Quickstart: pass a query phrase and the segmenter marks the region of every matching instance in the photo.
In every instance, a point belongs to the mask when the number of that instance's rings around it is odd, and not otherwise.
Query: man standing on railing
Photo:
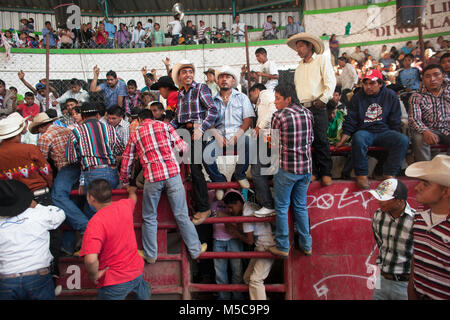
[[[294,79],[298,99],[302,105],[310,110],[314,117],[314,141],[312,147],[314,148],[313,175],[311,181],[314,181],[320,178],[323,186],[327,186],[332,184],[331,172],[333,165],[330,152],[330,148],[327,135],[328,119],[326,104],[332,97],[336,84],[336,80],[330,59],[323,55],[324,51],[324,44],[321,39],[313,35],[306,33],[300,33],[293,36],[287,40],[287,44],[291,49],[295,50],[302,59],[299,64],[295,72]]]
[[[193,224],[189,219],[189,215],[184,186],[180,174],[180,169],[174,151],[173,144],[176,150],[184,152],[188,151],[188,145],[179,137],[174,128],[165,122],[151,120],[152,114],[150,110],[143,110],[139,117],[145,120],[130,137],[130,141],[122,155],[121,180],[124,188],[128,186],[131,169],[135,158],[138,157],[144,170],[145,184],[144,183],[142,215],[144,222],[142,228],[142,239],[144,250],[144,258],[150,263],[155,263],[157,256],[157,208],[162,192],[166,190],[170,205],[182,237],[192,258],[196,259],[202,253],[206,251],[207,244],[201,244],[196,230]]]
[[[195,225],[201,224],[211,213],[206,182],[202,169],[203,157],[203,151],[205,144],[202,140],[204,132],[214,125],[219,115],[217,107],[214,102],[210,90],[206,84],[198,83],[194,81],[195,67],[193,63],[186,60],[182,60],[172,68],[172,77],[176,85],[181,88],[179,92],[175,118],[170,124],[175,128],[183,128],[188,130],[191,135],[190,165],[196,214],[193,221]]]

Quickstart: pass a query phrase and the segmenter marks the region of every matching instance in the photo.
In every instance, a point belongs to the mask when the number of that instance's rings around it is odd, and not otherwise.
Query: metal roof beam
[[[296,1],[298,0],[281,0],[279,1],[271,1],[263,3],[245,8],[239,9],[238,12],[240,13],[252,11],[264,8],[269,6],[273,6],[282,4],[291,3]]]

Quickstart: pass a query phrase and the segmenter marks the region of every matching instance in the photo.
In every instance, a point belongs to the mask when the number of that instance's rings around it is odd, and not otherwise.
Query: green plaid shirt
[[[374,235],[379,251],[379,255],[377,259],[377,264],[383,272],[391,274],[410,274],[411,260],[413,249],[413,234],[412,229],[415,211],[407,202],[404,211],[399,217],[394,219],[390,214],[384,212],[379,209],[375,211],[372,221],[372,227]]]

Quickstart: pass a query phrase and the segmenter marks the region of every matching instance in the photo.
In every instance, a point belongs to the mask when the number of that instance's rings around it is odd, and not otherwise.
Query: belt
[[[104,164],[106,165],[92,166],[87,168],[82,171],[91,171],[97,169],[105,168],[110,167],[114,169],[117,167],[108,164]]]
[[[22,277],[26,276],[37,275],[45,275],[50,273],[50,271],[48,267],[44,267],[46,268],[41,268],[36,270],[20,273],[9,274],[5,275],[0,275],[0,279],[6,279]]]
[[[382,271],[381,270],[381,275],[385,278],[392,281],[409,281],[409,274],[392,274],[386,273]]]
[[[47,186],[46,188],[40,189],[33,191],[33,195],[36,197],[47,193],[51,191],[50,190]]]

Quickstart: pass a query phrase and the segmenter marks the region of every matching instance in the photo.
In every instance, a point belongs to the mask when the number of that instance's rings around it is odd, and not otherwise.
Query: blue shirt
[[[49,29],[45,28],[42,30],[43,44],[46,45],[46,35],[49,34],[49,46],[54,47],[56,47],[56,40],[54,40],[58,38],[59,37],[55,34],[57,33],[51,33]]]
[[[254,117],[256,116],[252,105],[248,97],[244,94],[232,88],[232,93],[230,97],[227,105],[225,105],[219,93],[214,98],[214,102],[219,112],[219,116],[216,122],[215,126],[218,131],[228,140],[232,138],[236,133],[242,125],[245,118]]]
[[[118,104],[118,98],[119,96],[123,96],[123,97],[127,96],[126,85],[123,81],[119,80],[114,88],[109,87],[105,81],[105,83],[101,83],[99,86],[104,94],[105,101],[106,107],[107,109],[113,106]]]
[[[418,69],[416,68],[411,68],[407,69],[404,69],[400,71],[398,77],[400,81],[400,83],[403,87],[412,89],[413,90],[419,90],[420,82],[420,73]]]
[[[115,26],[113,24],[106,22],[104,22],[105,30],[106,31],[108,32],[108,38],[114,38],[116,30],[115,31]]]

